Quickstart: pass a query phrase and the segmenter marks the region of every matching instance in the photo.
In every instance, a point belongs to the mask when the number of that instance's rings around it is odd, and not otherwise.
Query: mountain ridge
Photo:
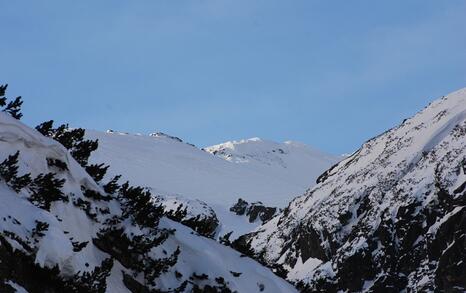
[[[201,225],[214,228],[214,222],[219,221],[216,233],[209,231],[208,235],[222,236],[233,231],[232,239],[250,231],[260,225],[260,221],[251,223],[247,218],[235,215],[230,210],[240,197],[252,202],[261,202],[265,205],[280,208],[285,206],[292,198],[306,190],[324,170],[341,158],[314,151],[308,151],[305,147],[254,139],[254,145],[249,144],[247,150],[241,150],[241,154],[252,159],[248,162],[237,163],[227,160],[223,156],[211,154],[208,150],[204,151],[184,142],[179,138],[165,134],[145,136],[114,132],[106,133],[88,130],[85,135],[90,139],[99,139],[100,148],[91,155],[91,163],[108,162],[110,167],[107,173],[108,178],[118,174],[125,174],[124,179],[149,188],[156,194],[166,198],[171,202],[177,201],[179,206],[187,207],[188,200],[199,200],[205,203],[216,212],[214,217],[206,210],[198,212],[194,211],[192,218],[200,216],[210,221]],[[285,154],[278,153],[279,148],[287,151]]]
[[[324,173],[318,180],[318,184],[299,197],[293,200],[283,212],[270,221],[236,242],[238,249],[250,254],[272,267],[279,265],[284,270],[283,274],[305,291],[321,290],[330,291],[344,290],[373,292],[385,287],[395,291],[407,289],[414,290],[453,290],[454,286],[464,287],[466,278],[461,271],[462,261],[466,261],[465,254],[453,251],[462,246],[466,231],[466,197],[464,170],[466,161],[466,89],[462,89],[432,103],[410,119],[363,144],[359,150]],[[447,233],[448,229],[457,232],[457,237]],[[446,256],[449,252],[457,259]],[[457,265],[460,269],[448,270]],[[456,216],[457,222],[452,220]]]

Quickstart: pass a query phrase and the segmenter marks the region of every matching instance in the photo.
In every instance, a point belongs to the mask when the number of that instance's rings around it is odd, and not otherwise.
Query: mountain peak
[[[359,150],[324,173],[318,180],[319,184],[291,202],[284,212],[240,241],[239,247],[248,247],[266,263],[282,265],[288,272],[288,278],[295,282],[301,282],[310,291],[337,291],[344,288],[351,291],[378,291],[382,288],[392,287],[399,291],[409,288],[414,291],[450,291],[457,284],[464,284],[466,267],[457,251],[464,251],[464,239],[456,239],[454,235],[466,235],[466,157],[466,88],[435,101],[417,114],[400,125],[366,142]],[[444,273],[452,266],[460,266],[463,273],[446,277]]]

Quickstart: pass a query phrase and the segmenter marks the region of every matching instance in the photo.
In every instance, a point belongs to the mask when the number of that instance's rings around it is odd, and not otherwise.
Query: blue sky
[[[0,0],[0,83],[9,83],[9,96],[22,95],[25,101],[23,121],[32,126],[50,118],[76,126],[104,130],[108,129],[145,133],[161,131],[178,136],[199,146],[205,146],[229,140],[256,136],[277,141],[298,140],[332,153],[352,152],[367,139],[395,125],[424,107],[433,99],[466,86],[466,0],[437,1],[415,0],[391,1],[299,1],[252,0],[80,1],[16,1]]]

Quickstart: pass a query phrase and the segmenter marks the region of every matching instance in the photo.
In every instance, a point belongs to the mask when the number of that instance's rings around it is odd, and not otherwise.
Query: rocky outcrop
[[[466,287],[466,221],[466,88],[434,102],[411,119],[407,119],[400,125],[365,143],[362,148],[323,174],[318,180],[318,185],[293,201],[284,211],[249,235],[244,236],[235,242],[241,249],[269,266],[283,268],[288,279],[296,284],[305,292],[335,292],[339,291],[358,292],[398,292],[406,290],[420,292],[463,292]]]
[[[259,202],[252,203],[250,204],[246,201],[240,198],[239,198],[236,204],[231,207],[229,210],[237,215],[244,216],[248,217],[250,223],[254,222],[258,219],[264,223],[268,221],[274,217],[277,213],[278,208],[272,207],[268,207]]]
[[[189,227],[203,236],[213,238],[219,225],[219,221],[214,210],[204,202],[197,200],[192,200],[180,197],[170,196],[158,196],[154,198],[155,204],[162,206],[164,215],[169,218]]]

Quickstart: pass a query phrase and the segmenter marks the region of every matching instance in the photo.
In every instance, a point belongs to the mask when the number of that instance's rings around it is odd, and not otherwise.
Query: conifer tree
[[[98,146],[98,140],[82,140],[71,150],[71,154],[80,165],[84,167],[88,164],[88,160],[90,156],[93,151],[97,150]]]
[[[32,181],[29,173],[21,176],[16,176],[12,181],[10,186],[17,192],[19,192],[21,189],[26,187],[30,185]]]
[[[6,97],[4,97],[6,92],[7,85],[0,85],[0,107],[4,107],[6,104]]]
[[[85,272],[81,275],[75,277],[67,282],[67,292],[80,292],[99,293],[103,293],[107,292],[107,288],[106,279],[110,275],[112,267],[114,262],[112,258],[106,258],[102,263],[100,267],[96,267],[92,272]]]
[[[116,175],[115,177],[106,184],[103,187],[105,192],[109,194],[114,194],[120,187],[121,186],[117,183],[121,177],[121,175]]]
[[[43,135],[48,137],[52,137],[54,133],[53,125],[54,121],[52,120],[51,120],[44,122],[34,128],[41,133]]]
[[[159,206],[155,206],[153,202],[151,193],[147,190],[139,186],[136,187],[130,186],[128,182],[125,182],[120,188],[119,193],[124,207],[123,216],[126,217],[132,216],[135,222],[140,225],[146,227],[153,228],[157,227],[160,218],[164,210]]]
[[[21,107],[23,103],[23,102],[20,96],[15,98],[14,100],[7,103],[7,99],[5,96],[8,85],[7,84],[3,85],[0,85],[0,107],[6,107],[1,111],[9,113],[12,117],[19,120],[22,116],[21,112]]]
[[[14,154],[7,157],[0,165],[0,177],[12,188],[17,192],[18,192],[23,188],[30,184],[31,182],[30,174],[26,174],[22,176],[17,176],[18,170],[18,164],[19,150]]]
[[[86,166],[85,168],[88,174],[93,178],[95,182],[100,182],[104,177],[109,167],[107,164],[106,167],[103,163],[101,164],[94,164]]]
[[[36,130],[37,130],[44,135],[52,138],[57,141],[70,151],[70,153],[73,157],[82,167],[86,167],[88,163],[88,160],[92,152],[98,148],[98,140],[84,140],[85,130],[81,128],[70,129],[68,124],[63,124],[56,128],[53,128],[54,121],[50,120],[36,126]]]
[[[55,178],[55,173],[49,173],[45,174],[39,174],[33,181],[30,186],[32,193],[30,200],[34,204],[39,207],[46,210],[50,210],[51,203],[58,200],[66,200],[66,198],[61,190],[65,182],[65,179],[59,179]]]
[[[19,152],[18,150],[15,154],[11,155],[8,156],[0,165],[0,175],[6,183],[8,183],[15,177],[16,177],[18,170],[18,162]]]
[[[22,114],[20,111],[21,111],[21,107],[23,103],[21,97],[16,97],[15,100],[9,102],[3,111],[8,113],[14,118],[20,120],[23,115]]]

